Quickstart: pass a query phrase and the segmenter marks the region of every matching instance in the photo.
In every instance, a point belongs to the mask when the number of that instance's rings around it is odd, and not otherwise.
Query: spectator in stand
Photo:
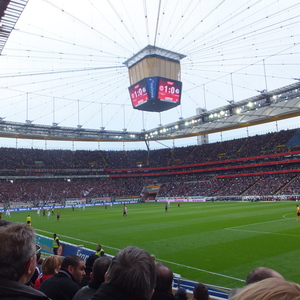
[[[35,289],[39,289],[43,281],[44,281],[48,278],[57,273],[60,269],[63,259],[61,256],[53,255],[49,255],[43,262],[41,272],[42,272],[40,276],[35,280],[34,287]]]
[[[296,284],[297,283],[288,282],[283,279],[277,278],[269,278],[247,285],[231,298],[233,300],[262,300],[260,299],[269,300],[300,300],[300,285]]]
[[[194,286],[193,293],[193,300],[209,300],[210,298],[207,286],[202,283],[198,283]]]
[[[90,274],[90,280],[88,284],[80,289],[75,295],[72,300],[87,300],[91,299],[100,286],[104,281],[104,277],[107,270],[111,262],[111,258],[107,256],[102,256],[104,257],[99,257],[95,260],[93,264],[92,271]]]
[[[167,266],[161,262],[157,262],[155,263],[156,283],[153,296],[152,295],[152,300],[174,300],[174,297],[172,293],[173,281],[173,273],[171,269]]]
[[[276,271],[272,269],[264,267],[258,267],[254,269],[247,275],[246,281],[246,285],[251,284],[255,282],[257,282],[267,278],[275,278],[284,279],[284,277]]]
[[[31,286],[33,287],[36,280],[39,276],[40,276],[41,272],[39,264],[39,262],[41,258],[41,247],[38,245],[36,245],[36,257],[37,263],[34,274],[33,275],[31,278],[31,280],[26,284]]]
[[[92,300],[140,300],[142,299],[147,300],[151,299],[154,290],[155,282],[155,265],[152,256],[146,251],[137,247],[130,246],[118,252],[116,256],[113,258],[109,268],[105,276],[105,281],[93,296]]]
[[[176,300],[187,300],[188,298],[186,289],[185,289],[181,287],[176,291],[174,298]]]
[[[80,282],[80,286],[82,287],[87,285],[89,283],[90,279],[90,275],[92,271],[93,265],[95,261],[95,260],[99,258],[99,256],[95,254],[93,254],[89,256],[86,261],[85,274],[83,277],[82,281]]]
[[[58,273],[45,280],[40,287],[40,291],[44,292],[47,296],[53,300],[60,299],[67,300],[71,300],[80,288],[80,283],[85,272],[85,264],[82,258],[76,255],[68,255],[63,259],[62,263],[61,268]]]
[[[1,246],[0,259],[0,299],[12,299],[25,300],[29,299],[44,300],[50,300],[45,294],[26,285],[30,280],[36,268],[36,256],[35,233],[33,228],[23,223],[17,223],[1,221],[0,232],[0,242]]]

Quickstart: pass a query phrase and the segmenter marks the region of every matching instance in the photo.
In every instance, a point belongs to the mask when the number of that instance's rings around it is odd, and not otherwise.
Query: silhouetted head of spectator
[[[93,265],[96,259],[100,258],[99,257],[98,255],[93,254],[89,256],[86,261],[86,269],[88,268],[92,270]]]
[[[171,269],[167,266],[164,264],[160,262],[156,262],[155,265],[156,276],[156,280],[155,291],[170,292],[172,292],[173,280],[173,273]]]
[[[208,289],[205,285],[201,283],[197,283],[194,288],[193,291],[193,299],[200,300],[206,300],[210,299],[208,291]]]
[[[176,292],[175,295],[175,299],[178,300],[186,300],[188,299],[186,290],[184,288],[180,287]]]
[[[258,267],[254,269],[247,275],[246,281],[246,285],[256,282],[260,281],[267,278],[277,278],[284,279],[283,276],[276,271],[272,269],[264,267]]]
[[[86,261],[85,274],[80,284],[82,287],[89,284],[91,279],[91,275],[94,263],[99,257],[99,255],[93,254],[89,256]]]
[[[90,284],[94,285],[92,286],[97,286],[99,287],[105,280],[105,274],[107,271],[109,267],[112,260],[110,257],[106,256],[101,256],[103,257],[99,257],[94,261],[91,274],[90,275],[91,280]]]
[[[155,265],[153,259],[148,252],[140,248],[134,246],[130,246],[119,251],[115,257],[113,258],[109,268],[106,274],[106,282],[111,284],[121,289],[134,297],[142,298],[146,299],[150,299],[153,293],[154,288],[155,284]]]

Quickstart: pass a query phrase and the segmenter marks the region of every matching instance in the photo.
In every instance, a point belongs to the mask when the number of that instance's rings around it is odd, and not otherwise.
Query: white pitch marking
[[[177,263],[164,260],[156,258],[157,260],[175,265],[176,265],[187,268],[187,269],[191,269],[215,275],[222,277],[228,278],[239,281],[244,282],[244,280],[242,279],[237,278],[233,277],[218,273],[213,272],[206,270],[201,269],[185,265]],[[58,234],[59,237],[63,237],[75,240],[81,242],[97,245],[97,243],[95,243],[67,236]],[[113,249],[118,251],[122,249],[120,249],[112,247],[102,244],[105,248]],[[43,232],[48,234],[52,234],[52,232],[36,229],[36,231],[38,231]]]
[[[285,214],[287,215],[283,215],[283,219],[280,219],[269,221],[255,223],[242,225],[232,227],[224,228],[224,230],[231,230],[235,231],[248,232],[265,234],[269,234],[285,236],[290,236],[299,237],[299,235],[294,234],[290,234],[278,233],[261,231],[242,229],[238,229],[238,228],[250,226],[264,224],[268,223],[272,223],[280,221],[285,221],[290,219],[294,219],[293,217],[291,218],[286,217],[286,216],[291,214]]]
[[[278,233],[270,232],[261,231],[249,230],[238,229],[232,228],[225,228],[225,230],[239,231],[244,232],[257,233],[266,234],[279,235],[284,236],[288,236],[299,237],[299,235],[291,234]]]
[[[157,260],[159,260],[167,263],[176,265],[190,269],[191,269],[204,272],[207,273],[215,275],[222,277],[233,279],[238,281],[245,282],[245,280],[241,279],[226,275],[202,269],[189,266],[181,264],[168,261],[160,259]]]
[[[98,245],[98,243],[96,243],[80,239],[74,238],[72,237],[59,234],[58,235],[59,237],[63,237],[74,240],[87,243],[95,245]],[[119,251],[120,249],[112,247],[102,244],[100,245],[102,245],[106,248],[108,248]],[[36,231],[44,232],[45,233],[52,234],[52,232],[44,231],[45,230],[36,229]]]

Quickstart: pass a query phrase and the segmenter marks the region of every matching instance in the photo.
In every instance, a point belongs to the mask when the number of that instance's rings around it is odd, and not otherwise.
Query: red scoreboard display
[[[158,112],[164,111],[180,105],[181,94],[182,88],[182,82],[171,79],[160,77],[149,77],[143,79],[140,81],[129,87],[130,98],[131,98],[133,108],[140,110]]]
[[[176,81],[164,78],[159,78],[158,89],[158,94],[157,98],[161,100],[162,101],[167,101],[175,103],[179,103],[180,101],[182,83],[180,81]]]
[[[146,86],[146,80],[144,79],[135,84],[130,87],[129,86],[129,91],[133,107],[136,107],[148,101],[149,99],[149,98]]]

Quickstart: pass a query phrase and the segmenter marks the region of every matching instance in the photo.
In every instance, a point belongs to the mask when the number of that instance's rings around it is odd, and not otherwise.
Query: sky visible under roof
[[[30,0],[9,38],[0,56],[0,116],[8,121],[24,122],[29,120],[36,124],[51,125],[56,122],[60,126],[91,128],[104,127],[108,130],[118,130],[139,131],[170,123],[196,114],[196,108],[200,107],[209,110],[226,105],[232,100],[239,101],[258,94],[262,90],[272,90],[295,82],[300,79],[300,2],[295,0],[252,0],[248,1],[232,0],[172,0],[167,1],[151,0]],[[181,61],[181,79],[183,83],[181,106],[162,113],[141,112],[132,108],[128,90],[129,82],[128,71],[124,62],[148,45],[152,45],[186,55]],[[0,145],[37,146],[38,141],[28,141],[1,139]],[[95,143],[87,148],[116,149],[125,147],[122,143]],[[60,147],[62,142],[48,142],[47,148]],[[263,125],[263,130],[275,130],[275,124]],[[295,121],[289,120],[281,126],[290,125]],[[184,145],[185,141],[176,141],[175,145]],[[139,146],[131,143],[131,150]],[[84,145],[77,142],[75,148]],[[196,138],[192,138],[192,143],[196,143]],[[69,148],[75,147],[68,142]]]

